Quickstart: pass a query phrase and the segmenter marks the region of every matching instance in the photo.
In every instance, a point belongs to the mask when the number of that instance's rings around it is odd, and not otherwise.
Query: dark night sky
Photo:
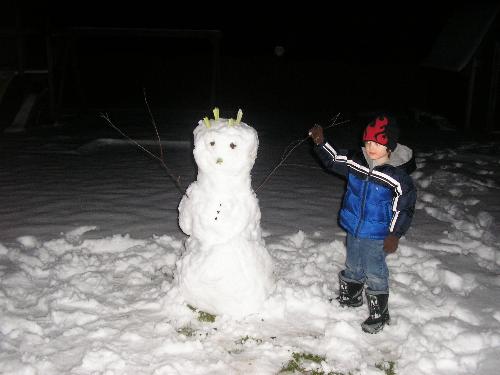
[[[311,108],[330,108],[333,102],[340,107],[370,108],[384,104],[399,106],[434,106],[438,112],[447,109],[428,95],[446,99],[450,109],[456,108],[456,98],[448,93],[462,92],[461,81],[452,86],[447,82],[438,87],[446,89],[446,93],[427,86],[436,79],[419,68],[430,52],[437,37],[459,4],[436,2],[401,2],[397,4],[386,2],[348,2],[302,1],[292,5],[288,2],[233,1],[219,7],[213,2],[136,1],[131,4],[111,1],[77,1],[51,2],[49,7],[44,2],[23,0],[12,3],[11,11],[0,14],[2,28],[16,28],[16,18],[21,27],[57,31],[72,27],[198,29],[220,30],[222,34],[220,76],[217,96],[230,106],[236,103],[261,103],[262,107],[278,107],[295,109],[300,102]],[[103,38],[78,38],[78,63],[84,88],[95,106],[127,106],[141,102],[141,87],[146,87],[152,98],[176,108],[189,103],[205,107],[210,83],[210,70],[203,66],[201,70],[196,64],[210,65],[210,47],[206,40],[204,48],[178,40],[127,38]],[[77,98],[73,76],[69,76],[63,104],[73,105]],[[285,52],[282,59],[275,57],[275,46],[284,46]],[[42,39],[38,47],[43,60],[45,44]],[[131,97],[109,102],[118,95]]]
[[[446,19],[454,8],[450,5],[417,3],[383,4],[365,4],[356,2],[352,5],[333,2],[300,2],[293,6],[283,2],[251,2],[239,1],[220,7],[211,2],[200,4],[194,2],[174,3],[170,1],[134,2],[130,5],[123,2],[51,2],[51,7],[35,2],[20,1],[17,6],[22,10],[22,23],[39,27],[49,24],[54,28],[72,26],[129,27],[220,29],[223,33],[223,54],[271,54],[275,45],[284,45],[288,56],[299,56],[311,58],[331,58],[348,61],[353,60],[369,63],[373,61],[406,61],[419,59],[428,51]]]

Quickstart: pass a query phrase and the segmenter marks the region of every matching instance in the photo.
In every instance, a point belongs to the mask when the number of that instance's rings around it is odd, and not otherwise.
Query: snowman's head
[[[237,124],[230,120],[220,118],[216,120],[209,120],[209,123],[200,121],[194,132],[194,156],[199,169],[203,173],[207,173],[228,176],[237,176],[249,173],[252,168],[256,158],[258,146],[258,138],[256,130],[246,124],[241,122]]]

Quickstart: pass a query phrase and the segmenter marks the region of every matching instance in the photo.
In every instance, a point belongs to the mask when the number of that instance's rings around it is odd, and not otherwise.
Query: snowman
[[[252,189],[250,172],[255,162],[258,146],[258,138],[256,130],[241,121],[242,111],[238,111],[237,120],[220,118],[217,107],[214,111],[214,119],[204,118],[194,130],[194,156],[198,169],[197,180],[190,184],[179,206],[179,225],[183,232],[189,236],[185,243],[185,252],[177,264],[177,283],[186,302],[201,310],[218,315],[224,314],[237,318],[259,311],[263,303],[274,287],[272,259],[264,246],[260,225],[261,213],[255,193]]]

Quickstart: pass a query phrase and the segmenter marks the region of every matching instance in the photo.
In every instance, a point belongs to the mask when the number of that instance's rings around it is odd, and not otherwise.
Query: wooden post
[[[52,37],[49,32],[46,37],[46,53],[48,73],[47,78],[48,82],[49,102],[49,116],[51,121],[56,122],[58,121],[58,114],[56,110],[56,101],[55,82],[54,59],[54,54],[53,41]]]
[[[66,37],[61,39],[63,51],[63,57],[62,62],[60,66],[60,72],[59,87],[57,91],[56,100],[56,110],[59,114],[63,106],[64,90],[66,82],[67,75],[68,69],[69,55],[70,43]]]
[[[82,83],[82,78],[78,58],[77,42],[78,40],[77,36],[72,34],[69,38],[70,47],[70,59],[75,81],[75,84],[79,101],[79,110],[81,114],[87,110],[87,106],[86,93]]]
[[[491,77],[489,93],[486,125],[489,132],[496,130],[495,127],[496,107],[498,99],[499,84],[500,62],[500,43],[496,41],[494,48],[491,70]]]
[[[17,63],[18,75],[24,87],[25,62],[25,39],[24,34],[22,29],[20,11],[19,6],[20,5],[16,4],[16,36],[17,58]],[[26,94],[26,86],[24,88],[24,94]]]
[[[18,33],[16,37],[17,53],[18,66],[17,71],[18,69],[18,75],[22,82],[24,82],[25,70],[25,40],[24,35],[23,35],[21,30],[18,30]]]
[[[477,58],[474,56],[471,63],[471,72],[470,72],[468,88],[466,106],[465,118],[464,127],[465,131],[470,129],[473,103],[474,91],[475,87],[476,73],[478,65]]]

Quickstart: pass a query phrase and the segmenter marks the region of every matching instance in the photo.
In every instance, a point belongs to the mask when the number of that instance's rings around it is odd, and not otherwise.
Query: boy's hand
[[[392,234],[389,234],[384,240],[383,247],[384,251],[389,254],[393,253],[397,250],[399,241],[398,237]]]
[[[309,134],[313,141],[316,145],[322,144],[324,141],[323,129],[322,128],[320,125],[314,125],[314,127],[310,129]]]

